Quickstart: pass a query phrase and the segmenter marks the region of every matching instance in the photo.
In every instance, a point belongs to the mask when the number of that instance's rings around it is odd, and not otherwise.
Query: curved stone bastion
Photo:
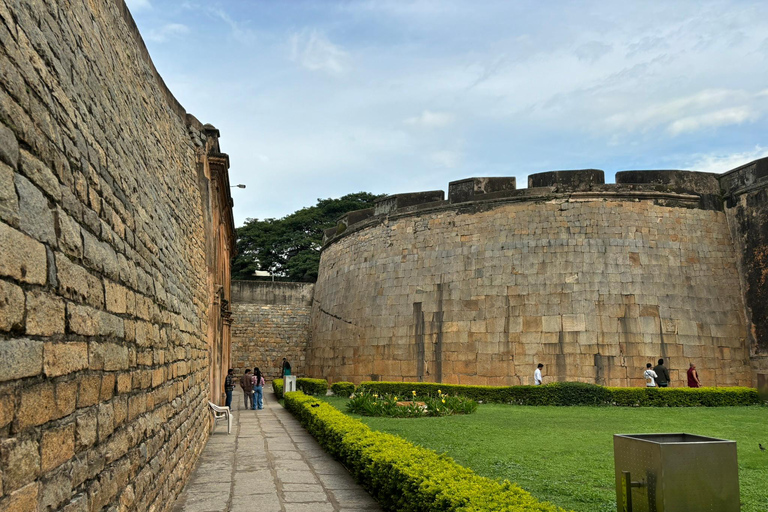
[[[605,184],[603,170],[543,172],[529,176],[527,189],[516,190],[515,178],[471,178],[450,183],[447,201],[442,190],[389,196],[378,201],[374,208],[345,214],[336,228],[327,231],[312,305],[312,335],[307,355],[308,374],[334,381],[403,380],[490,385],[531,384],[536,363],[544,363],[545,382],[569,380],[619,386],[642,385],[645,365],[663,356],[671,370],[673,385],[683,385],[689,362],[696,363],[703,385],[753,385],[753,375],[748,328],[736,246],[733,242],[718,174],[681,171],[628,171],[616,173],[616,184]]]

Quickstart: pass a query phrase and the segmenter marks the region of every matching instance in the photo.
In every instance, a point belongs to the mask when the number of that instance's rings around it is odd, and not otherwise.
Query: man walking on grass
[[[539,363],[534,373],[534,385],[542,385],[542,374],[541,369],[542,369],[544,365],[540,363]]]

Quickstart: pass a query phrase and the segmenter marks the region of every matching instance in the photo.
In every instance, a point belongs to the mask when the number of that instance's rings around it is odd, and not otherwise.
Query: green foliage
[[[451,458],[412,444],[397,436],[373,431],[361,422],[342,413],[330,405],[299,392],[285,394],[285,405],[330,454],[344,464],[358,481],[375,497],[384,509],[397,512],[445,511],[479,512],[483,511],[556,512],[564,510],[550,504],[539,502],[523,489],[507,481],[501,482],[482,477],[454,462]]]
[[[349,397],[355,391],[356,387],[352,382],[343,382],[337,382],[331,385],[331,389],[333,393],[337,396]]]
[[[324,230],[336,225],[338,218],[348,212],[372,207],[375,201],[379,196],[365,192],[360,192],[346,195],[338,199],[318,199],[317,205],[301,209],[280,219],[248,219],[243,226],[237,228],[237,254],[232,265],[232,279],[249,280],[257,279],[252,274],[257,270],[266,270],[286,280],[314,282],[317,278],[321,247]]]
[[[683,432],[737,441],[742,512],[768,512],[768,458],[768,452],[759,451],[758,442],[765,446],[768,406],[736,407],[586,407],[512,406],[504,404],[482,404],[474,414],[412,420],[381,417],[355,417],[374,430],[400,436],[416,445],[449,455],[459,464],[491,479],[506,479],[517,484],[539,499],[582,512],[616,512],[613,434]],[[325,400],[344,412],[348,399],[325,396]]]
[[[413,392],[405,396],[398,396],[390,394],[380,394],[363,390],[351,396],[346,409],[352,413],[368,416],[382,416],[404,418],[431,416],[435,417],[456,414],[470,414],[476,411],[478,403],[465,397],[442,394],[440,390],[436,395],[418,396]]]
[[[283,379],[274,379],[272,382],[273,391],[278,399],[282,399],[283,397],[283,389],[284,383]]]
[[[718,388],[619,388],[598,386],[593,384],[570,382],[557,382],[540,386],[509,386],[505,387],[456,385],[436,383],[391,382],[369,382],[361,383],[360,388],[380,394],[390,394],[402,396],[415,390],[420,395],[434,394],[440,389],[450,394],[461,395],[482,403],[503,403],[521,405],[549,405],[562,406],[585,405],[650,406],[660,407],[729,406],[757,405],[761,403],[755,389],[739,387]]]
[[[328,385],[327,381],[325,379],[297,378],[297,389],[309,395],[319,395],[323,396],[327,393]]]

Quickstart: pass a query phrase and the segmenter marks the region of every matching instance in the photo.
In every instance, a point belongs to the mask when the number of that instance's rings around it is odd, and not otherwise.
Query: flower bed
[[[476,411],[478,405],[476,401],[460,396],[443,394],[439,388],[435,395],[422,395],[418,396],[415,390],[411,392],[408,400],[393,394],[381,394],[362,390],[351,396],[347,406],[347,411],[367,416],[382,416],[403,418],[408,417],[441,416],[456,414],[470,414]]]

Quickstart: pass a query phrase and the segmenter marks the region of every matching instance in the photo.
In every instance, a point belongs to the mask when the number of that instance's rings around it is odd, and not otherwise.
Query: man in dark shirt
[[[225,379],[226,406],[231,408],[232,395],[234,388],[234,379],[233,372],[234,370],[230,368],[227,375]]]
[[[240,381],[240,385],[243,390],[245,406],[246,410],[253,408],[253,384],[252,377],[250,369],[246,369],[244,375]]]
[[[652,369],[657,374],[656,383],[659,387],[668,387],[670,380],[670,376],[669,371],[664,365],[664,359],[659,359],[657,366]]]

